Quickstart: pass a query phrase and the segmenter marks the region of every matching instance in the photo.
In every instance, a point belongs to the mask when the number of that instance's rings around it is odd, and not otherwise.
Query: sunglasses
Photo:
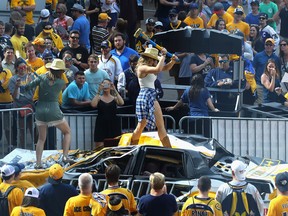
[[[49,61],[53,60],[52,56],[51,58],[44,58],[44,60]]]
[[[46,30],[51,30],[52,28],[53,27],[48,28],[50,27],[46,28],[48,27],[43,28]]]
[[[287,46],[287,44],[280,44],[280,46]]]
[[[273,46],[273,44],[272,44],[268,43],[270,44],[265,44],[265,46]]]
[[[69,37],[73,39],[77,39],[78,41],[79,37]]]
[[[262,20],[266,20],[266,18],[264,17],[260,17],[257,19]]]
[[[69,61],[72,61],[72,58],[68,57],[63,60]]]
[[[220,65],[222,63],[226,63],[230,61],[228,60],[219,60]]]

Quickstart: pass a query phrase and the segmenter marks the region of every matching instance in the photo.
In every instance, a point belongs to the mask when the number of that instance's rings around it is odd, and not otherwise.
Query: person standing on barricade
[[[154,82],[156,80],[158,72],[170,70],[175,63],[177,58],[175,55],[173,55],[170,62],[165,65],[164,61],[165,61],[167,50],[164,48],[162,48],[161,53],[161,57],[157,57],[159,52],[156,48],[146,48],[145,52],[142,53],[139,59],[136,67],[137,75],[139,79],[140,88],[140,92],[136,102],[136,114],[138,119],[138,123],[136,128],[133,133],[131,139],[131,145],[137,145],[141,134],[145,127],[149,130],[154,129],[157,125],[158,134],[163,146],[167,147],[171,147],[170,141],[164,126],[163,116],[160,105],[156,99],[156,92]]]
[[[68,155],[69,148],[71,141],[71,135],[70,128],[61,111],[59,107],[58,98],[59,94],[64,87],[65,89],[65,81],[61,77],[65,70],[65,63],[60,59],[54,59],[52,63],[45,66],[51,70],[45,74],[39,76],[34,80],[28,83],[25,87],[26,90],[32,89],[39,86],[39,97],[38,101],[35,115],[37,128],[38,128],[39,136],[37,143],[36,150],[36,162],[35,169],[39,169],[43,168],[41,161],[44,145],[46,138],[47,134],[47,127],[54,126],[61,130],[61,131],[64,136],[63,141],[63,157],[62,159],[64,163],[73,163],[74,161],[69,158]]]

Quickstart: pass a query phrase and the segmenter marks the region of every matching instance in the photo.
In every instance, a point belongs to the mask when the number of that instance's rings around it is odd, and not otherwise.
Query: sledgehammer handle
[[[161,46],[157,44],[146,35],[143,32],[141,28],[138,28],[136,32],[134,33],[134,37],[137,38],[142,38],[147,41],[151,44],[156,48],[161,51],[161,49],[164,47],[161,47]],[[171,58],[173,54],[171,54],[171,53],[167,51],[166,56],[170,58]]]

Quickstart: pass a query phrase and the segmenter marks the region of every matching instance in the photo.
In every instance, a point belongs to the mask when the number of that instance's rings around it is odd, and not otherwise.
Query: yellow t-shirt
[[[207,22],[207,27],[215,27],[216,21],[221,17],[219,17],[215,14],[213,14],[210,19],[208,23]],[[234,17],[229,14],[230,13],[225,12],[222,17],[222,18],[225,22],[225,24],[232,22],[234,19]]]
[[[10,5],[11,9],[12,9],[19,6],[21,7],[24,6],[30,6],[35,5],[35,0],[11,0],[11,4]],[[28,11],[30,12],[26,12],[26,24],[30,25],[34,24],[33,15],[33,11]]]
[[[267,216],[277,216],[286,215],[288,211],[288,196],[280,195],[277,196],[277,197],[271,200],[269,205],[268,210]]]
[[[131,213],[137,212],[137,206],[133,193],[129,190],[125,188],[122,188],[118,187],[116,188],[109,188],[101,192],[103,194],[105,194],[109,196],[111,195],[115,195],[120,194],[120,196],[123,195],[122,202],[126,210],[127,210]]]
[[[185,18],[184,23],[185,23],[189,26],[193,28],[204,28],[204,22],[202,18],[201,17],[193,18],[192,18],[189,16]]]
[[[51,9],[55,11],[56,10],[56,6],[58,2],[58,0],[46,0],[46,4],[52,4],[52,8]]]
[[[26,44],[29,42],[27,38],[25,36],[21,36],[19,37],[15,35],[13,35],[10,40],[12,44],[16,54],[17,54],[16,52],[18,51],[20,55],[23,59],[26,59],[26,55],[25,48]]]
[[[199,198],[196,196],[192,197],[190,197],[184,204],[182,208],[181,215],[182,216],[200,215],[215,216],[223,216],[221,204],[215,199],[211,198]],[[199,204],[208,205],[211,209],[214,212],[204,210],[199,208],[200,209],[194,208],[189,208],[190,204],[191,206],[193,204]]]
[[[226,11],[228,13],[232,16],[234,17],[234,15],[235,7],[231,5]],[[237,9],[238,8],[241,8],[243,12],[243,18],[247,17],[246,16],[246,15],[242,6],[238,5]]]
[[[87,196],[80,194],[79,195],[69,198],[69,199],[66,203],[63,216],[90,216],[91,214],[91,209],[89,205],[90,201],[91,197],[92,199],[92,194],[88,196]]]
[[[35,61],[31,62],[31,60],[30,62],[28,58],[26,61],[27,65],[31,67],[32,72],[35,72],[36,71],[43,66],[44,66],[44,61],[40,58],[37,57]]]
[[[91,209],[91,215],[104,216],[106,215],[108,202],[109,202],[109,197],[106,195],[105,194],[93,193],[92,196],[91,200],[90,198],[90,203],[89,205]]]
[[[4,93],[0,93],[0,103],[2,102],[6,103],[14,101],[13,100],[8,87],[10,79],[12,76],[12,74],[10,70],[8,69],[4,69],[6,72],[7,73],[3,72],[0,73],[0,77],[1,85],[5,91]]]
[[[226,29],[230,32],[232,32],[234,30],[238,29],[244,34],[245,38],[245,40],[249,37],[250,31],[250,26],[245,22],[241,21],[238,23],[231,22],[226,25]]]
[[[35,187],[32,183],[26,180],[19,180],[15,181],[15,180],[10,184],[13,185],[19,188],[23,191],[24,194],[25,192],[27,189],[27,188],[31,187]]]
[[[63,42],[60,36],[57,34],[53,32],[51,32],[51,33],[47,35],[50,37],[51,37],[54,44],[53,43],[53,47],[55,47],[60,51],[62,50],[64,46],[63,43]],[[44,39],[48,36],[46,35],[42,32],[34,39],[38,38],[42,38]]]
[[[44,73],[48,72],[48,69],[44,66],[46,65],[44,65],[35,72],[39,75],[46,74]],[[37,101],[39,97],[39,87],[37,86],[34,93],[33,97],[33,101]],[[62,79],[64,80],[67,85],[69,81],[68,80],[65,73],[64,72],[61,76],[61,80]],[[58,102],[61,106],[62,102],[62,91],[60,91],[60,93],[58,97]]]
[[[27,215],[40,216],[46,216],[46,215],[43,209],[42,209],[32,206],[24,207],[18,206],[14,208],[10,216],[17,216],[21,215],[21,211],[22,212],[26,215],[27,213]]]
[[[9,209],[9,211],[10,215],[14,207],[19,206],[23,203],[22,202],[24,195],[21,189],[20,189],[16,187],[9,193],[8,197]],[[1,193],[5,193],[7,189],[12,185],[4,182],[3,181],[0,185],[0,189]]]

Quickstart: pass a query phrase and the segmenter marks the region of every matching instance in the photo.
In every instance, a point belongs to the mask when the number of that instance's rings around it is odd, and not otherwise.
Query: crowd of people
[[[217,190],[215,197],[211,195],[210,191],[212,186],[211,179],[207,176],[203,176],[199,178],[197,183],[198,191],[194,190],[184,195],[188,198],[180,209],[174,195],[167,193],[167,187],[165,181],[165,175],[159,172],[151,173],[149,177],[149,184],[150,190],[149,194],[144,195],[137,201],[132,192],[126,188],[122,188],[119,179],[122,172],[118,165],[112,164],[106,167],[105,174],[107,185],[107,189],[95,192],[97,188],[90,173],[82,173],[78,178],[78,191],[71,185],[62,182],[64,173],[64,169],[61,165],[57,164],[52,165],[49,169],[48,182],[36,188],[32,183],[26,180],[20,180],[22,171],[24,165],[20,163],[15,163],[7,164],[1,167],[1,173],[2,183],[0,183],[0,193],[7,197],[7,209],[1,196],[0,208],[1,216],[37,215],[38,216],[92,216],[122,216],[126,215],[151,216],[165,216],[180,215],[184,216],[193,215],[225,216],[240,215],[253,215],[257,216],[264,215],[264,204],[262,197],[255,186],[246,181],[246,174],[247,164],[239,160],[234,160],[231,165],[232,180],[221,185]],[[275,183],[278,196],[270,201],[268,211],[265,215],[272,216],[284,215],[287,210],[288,176],[287,172],[277,173],[275,179]]]
[[[145,126],[149,131],[157,127],[160,140],[165,147],[172,147],[164,125],[161,108],[157,100],[164,95],[158,77],[162,71],[169,71],[170,76],[174,77],[175,85],[192,85],[188,90],[178,90],[177,105],[165,109],[169,111],[179,109],[184,103],[189,104],[190,112],[186,115],[199,116],[208,116],[208,108],[215,112],[219,111],[214,105],[207,87],[227,89],[237,87],[238,81],[233,79],[233,61],[238,60],[240,56],[216,53],[183,53],[177,52],[168,60],[166,48],[159,50],[151,47],[147,41],[142,38],[134,38],[133,34],[143,19],[143,1],[90,0],[82,1],[60,0],[46,1],[46,8],[42,9],[38,21],[34,22],[33,15],[36,5],[34,0],[23,1],[9,0],[11,13],[9,23],[0,22],[0,56],[1,60],[0,77],[0,109],[19,108],[29,109],[13,117],[13,132],[17,131],[16,124],[22,129],[29,122],[35,121],[29,115],[29,110],[35,111],[35,120],[37,127],[36,164],[34,169],[42,169],[41,159],[48,127],[55,126],[63,133],[63,162],[73,164],[68,155],[71,138],[70,128],[62,112],[81,112],[98,108],[98,115],[94,133],[95,149],[102,149],[104,138],[112,138],[121,134],[119,121],[116,116],[118,106],[128,104],[133,106],[139,121],[131,137],[131,145],[136,145]],[[246,16],[239,0],[223,1],[181,1],[159,0],[155,15],[157,21],[152,17],[145,19],[143,33],[152,40],[157,32],[179,29],[188,26],[192,28],[211,29],[221,32],[235,34],[242,37],[244,66],[245,79],[241,83],[241,87],[246,89],[243,101],[248,104],[259,104],[273,102],[287,104],[285,92],[280,88],[280,82],[288,67],[288,1],[273,2],[269,0],[253,0],[248,2],[248,12]],[[173,196],[166,194],[165,177],[162,173],[153,173],[150,177],[151,192],[139,200],[138,209],[132,191],[121,189],[118,183],[120,172],[117,167],[110,167],[105,171],[109,188],[101,193],[92,193],[93,177],[86,172],[79,177],[80,195],[75,189],[62,183],[63,169],[59,164],[49,169],[49,183],[38,190],[26,182],[21,187],[13,188],[8,196],[9,204],[9,214],[14,215],[33,213],[39,215],[91,215],[117,215],[133,214],[144,215],[172,215],[178,211],[176,200]],[[209,198],[208,193],[211,187],[211,181],[204,177],[198,180],[199,195],[187,200],[182,209],[182,215],[190,215],[197,208],[193,204],[199,203],[211,207],[202,211],[210,211],[214,215],[232,215],[244,212],[255,215],[263,215],[263,201],[256,188],[252,185],[246,183],[243,174],[246,165],[239,161],[232,164],[232,181],[220,187],[216,195],[216,200]],[[0,185],[1,193],[5,193],[12,184],[17,185],[20,180],[17,176],[23,167],[19,165],[6,165],[0,169],[3,181]],[[13,140],[15,136],[10,136],[11,124],[8,116],[2,114],[1,137],[5,135],[12,148],[22,145],[25,135],[21,131],[19,140]],[[245,192],[249,208],[244,203],[241,210],[231,209],[235,190]],[[288,190],[286,172],[276,177],[276,185],[281,194],[285,196]],[[287,206],[280,209],[278,202],[284,201],[277,197],[272,203],[267,215],[280,215],[275,211],[284,211]],[[216,96],[218,102],[226,103],[230,96],[224,93]],[[279,34],[276,26],[280,22]],[[29,128],[32,135],[33,128]]]
[[[36,111],[36,124],[40,124],[40,117],[44,113],[39,111],[46,97],[41,82],[38,88],[27,88],[28,83],[35,79],[33,87],[37,86],[38,77],[52,70],[49,66],[56,58],[64,61],[63,72],[57,79],[64,84],[62,89],[56,91],[54,100],[57,96],[60,109],[56,112],[78,112],[89,111],[97,108],[102,125],[110,121],[113,115],[113,121],[117,121],[115,108],[120,105],[132,105],[137,114],[139,123],[132,136],[131,143],[136,144],[144,127],[151,129],[157,126],[160,138],[165,146],[170,146],[162,121],[162,113],[157,100],[164,95],[159,78],[161,71],[169,71],[170,76],[174,77],[176,85],[192,85],[188,91],[178,90],[178,102],[175,106],[166,108],[167,112],[180,108],[183,103],[189,104],[190,111],[187,115],[208,116],[208,107],[213,111],[219,111],[212,102],[225,103],[233,98],[230,93],[213,93],[214,102],[206,87],[212,87],[225,89],[236,88],[239,82],[233,79],[233,63],[240,56],[224,54],[190,53],[176,52],[171,59],[166,57],[166,48],[159,51],[162,57],[158,58],[159,53],[150,53],[154,50],[143,37],[134,38],[133,34],[143,19],[143,1],[133,1],[128,5],[123,1],[110,0],[106,1],[94,0],[88,1],[66,1],[62,0],[46,3],[46,8],[41,10],[39,19],[36,23],[33,18],[36,3],[32,0],[24,3],[11,0],[10,6],[11,14],[9,22],[5,23],[0,21],[1,90],[0,95],[0,108],[28,108]],[[240,83],[244,89],[244,103],[255,104],[274,102],[286,103],[285,93],[280,86],[281,79],[287,71],[287,45],[288,41],[287,18],[288,1],[274,3],[269,0],[261,2],[254,0],[249,2],[247,16],[239,0],[233,0],[229,3],[210,1],[158,1],[155,15],[158,21],[151,17],[145,20],[145,28],[142,33],[153,41],[155,33],[188,27],[200,29],[209,29],[239,35],[243,40],[243,54],[245,79]],[[95,148],[103,146],[103,140],[120,134],[118,125],[113,133],[104,132],[96,125],[94,136]],[[9,135],[9,121],[5,121],[3,130],[9,143],[14,147],[22,144],[25,135],[21,129],[19,141]],[[22,129],[26,123],[34,120],[26,117],[27,111],[18,120]],[[39,150],[47,134],[37,132]],[[59,117],[49,125],[38,127],[39,132],[58,123]],[[66,127],[61,127],[62,132],[70,132]],[[13,131],[17,130],[14,118]],[[276,26],[280,22],[279,33]],[[141,104],[141,100],[149,103]],[[47,85],[52,86],[51,81]],[[63,144],[65,150],[67,145]]]

